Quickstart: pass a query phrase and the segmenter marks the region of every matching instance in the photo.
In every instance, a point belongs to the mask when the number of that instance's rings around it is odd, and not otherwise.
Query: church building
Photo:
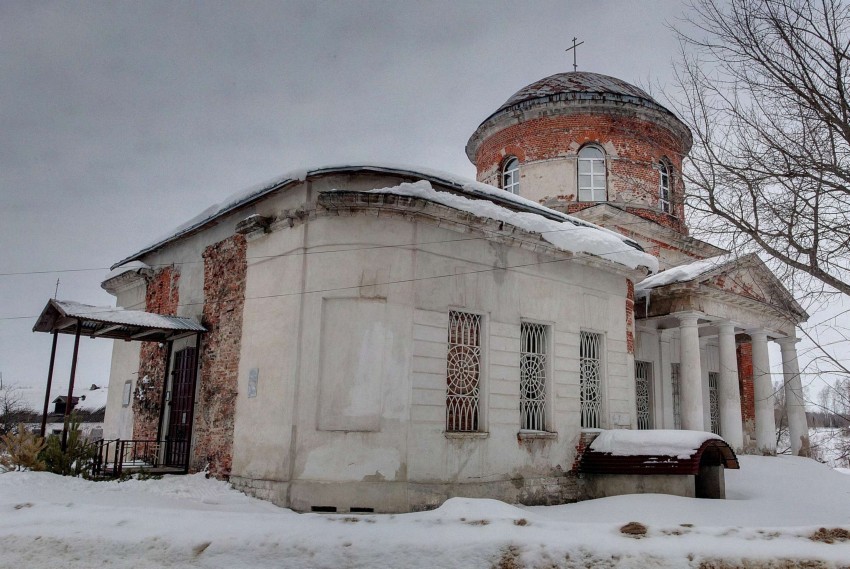
[[[481,123],[467,143],[466,153],[477,169],[477,181],[422,168],[369,164],[329,166],[295,172],[237,194],[210,208],[166,237],[120,261],[102,284],[118,302],[110,321],[91,308],[52,300],[37,326],[73,319],[86,335],[125,333],[114,345],[104,436],[106,440],[150,441],[151,460],[227,478],[238,489],[300,511],[401,512],[435,507],[451,496],[485,497],[527,504],[562,503],[590,496],[580,470],[582,454],[598,434],[616,430],[680,430],[716,433],[736,452],[776,453],[773,392],[767,342],[780,343],[792,450],[805,455],[808,441],[795,344],[795,327],[808,316],[756,255],[740,257],[688,235],[681,168],[692,142],[688,127],[639,87],[593,72],[555,74],[521,89]],[[170,318],[152,325],[150,312]]]

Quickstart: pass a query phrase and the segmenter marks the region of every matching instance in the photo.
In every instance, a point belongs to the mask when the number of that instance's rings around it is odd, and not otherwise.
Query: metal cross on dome
[[[575,36],[572,41],[573,45],[565,50],[566,52],[573,51],[573,55],[574,63],[573,61],[574,72],[577,71],[577,67],[576,56],[577,50],[576,48],[584,43],[583,41],[577,43],[577,39]]]

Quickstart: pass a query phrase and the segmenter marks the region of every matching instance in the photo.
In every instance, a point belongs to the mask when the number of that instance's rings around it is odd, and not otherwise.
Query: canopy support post
[[[49,407],[49,402],[53,376],[58,337],[58,333],[54,330],[52,334],[53,337],[49,367],[44,402],[40,431],[40,435],[43,439],[45,437],[47,418]]]
[[[67,449],[67,441],[69,422],[69,418],[73,404],[73,393],[75,378],[78,355],[78,351],[82,325],[81,320],[77,319],[71,369],[69,381],[68,396],[66,403],[61,442],[61,447],[64,453]]]
[[[163,441],[163,436],[164,420],[166,413],[167,393],[171,373],[171,357],[173,349],[173,340],[168,340],[165,358],[164,378],[163,379],[160,406],[160,414],[157,433],[157,441]]]

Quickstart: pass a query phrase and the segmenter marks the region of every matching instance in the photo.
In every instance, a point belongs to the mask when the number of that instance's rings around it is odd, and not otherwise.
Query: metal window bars
[[[709,372],[708,376],[709,390],[710,427],[712,433],[720,435],[720,419],[718,393],[719,372]]]
[[[651,370],[652,372],[651,362],[643,361],[635,361],[635,377],[636,399],[637,421],[637,428],[645,430],[653,428],[652,421]]]
[[[529,323],[521,323],[520,382],[520,407],[521,429],[528,430],[542,431],[546,430],[545,422],[546,390],[547,329],[545,325]]]
[[[602,403],[601,358],[602,338],[601,334],[582,331],[580,335],[580,400],[581,426],[585,428],[602,428]]]
[[[446,419],[446,430],[456,432],[470,432],[479,430],[479,406],[481,359],[481,316],[457,311],[449,311],[447,367]]]

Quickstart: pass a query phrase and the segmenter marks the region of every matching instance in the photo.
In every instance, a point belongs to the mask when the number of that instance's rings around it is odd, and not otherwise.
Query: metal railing
[[[173,472],[188,472],[189,462],[189,445],[187,440],[171,440],[167,438],[163,441],[146,439],[129,439],[102,440],[95,442],[96,450],[92,470],[93,476],[108,477],[120,477],[125,473],[167,469]]]

